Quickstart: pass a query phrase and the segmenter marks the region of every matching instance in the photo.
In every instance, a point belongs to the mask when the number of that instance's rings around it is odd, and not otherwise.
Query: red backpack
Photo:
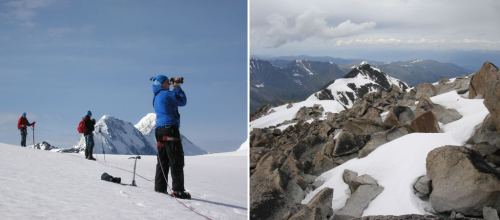
[[[85,116],[80,123],[77,129],[79,133],[85,133],[87,132],[87,128],[85,124]]]

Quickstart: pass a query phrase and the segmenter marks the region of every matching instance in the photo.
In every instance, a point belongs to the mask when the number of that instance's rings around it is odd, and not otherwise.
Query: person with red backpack
[[[26,113],[24,112],[20,118],[19,118],[17,126],[20,131],[22,139],[21,140],[21,145],[22,147],[26,147],[26,141],[27,131],[27,127],[30,126],[34,127],[34,126],[36,122],[30,123],[28,121],[26,117]]]
[[[85,149],[85,155],[86,159],[91,160],[95,160],[97,159],[93,158],[93,153],[94,143],[93,134],[95,123],[95,119],[91,119],[92,113],[91,111],[87,111],[87,115],[83,118],[79,125],[78,130],[78,131],[84,135],[85,139],[86,148]]]

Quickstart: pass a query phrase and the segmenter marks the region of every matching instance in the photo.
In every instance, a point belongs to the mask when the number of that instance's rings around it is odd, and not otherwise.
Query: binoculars
[[[175,80],[173,79],[175,78],[171,78],[170,80],[171,84],[173,82],[174,83],[178,83],[183,84],[183,77],[176,77],[179,79]]]

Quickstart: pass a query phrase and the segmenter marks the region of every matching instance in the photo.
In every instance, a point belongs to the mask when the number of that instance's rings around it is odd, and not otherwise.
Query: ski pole
[[[99,132],[101,136],[101,144],[103,152],[104,158],[105,163],[106,161],[105,156],[105,152],[103,146],[103,137],[101,132],[101,128],[99,126]]]
[[[137,157],[131,157],[128,159],[135,159],[134,168],[133,176],[133,180],[131,186],[137,186],[135,181],[135,177],[136,169],[137,159],[141,159],[141,157],[139,156],[135,156]]]

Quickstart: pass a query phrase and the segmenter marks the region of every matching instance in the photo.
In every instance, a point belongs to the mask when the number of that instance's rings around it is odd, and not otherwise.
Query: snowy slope
[[[366,157],[361,159],[353,159],[323,174],[317,178],[326,181],[323,185],[307,195],[301,203],[306,204],[315,194],[325,187],[334,188],[333,209],[335,211],[343,207],[348,197],[348,186],[342,181],[342,174],[345,168],[358,172],[359,175],[368,174],[378,181],[379,185],[384,186],[384,191],[370,203],[369,207],[364,211],[363,216],[374,215],[426,214],[425,207],[431,207],[427,202],[423,202],[413,194],[413,185],[419,177],[426,174],[426,156],[432,149],[446,145],[463,145],[468,138],[473,134],[475,126],[483,122],[484,118],[489,114],[481,99],[465,99],[458,95],[455,91],[430,98],[433,102],[456,110],[463,115],[461,119],[443,126],[444,133],[417,133],[409,134],[381,146]]]
[[[307,98],[307,100],[323,100],[327,99],[340,101],[344,105],[349,108],[353,105],[355,100],[363,95],[371,92],[389,89],[393,84],[397,86],[402,90],[406,90],[410,86],[400,80],[389,76],[378,69],[370,66],[367,62],[363,62],[358,66],[356,67],[344,77],[336,80],[325,89],[315,93]]]
[[[0,202],[0,219],[188,219],[198,220],[204,218],[195,214],[169,196],[154,192],[154,183],[136,176],[137,187],[125,186],[100,180],[101,173],[106,172],[115,177],[121,177],[122,183],[131,184],[132,174],[97,162],[103,159],[102,155],[95,155],[98,161],[86,161],[81,154],[68,154],[37,150],[4,144],[0,144],[0,154],[2,158],[0,162],[0,194],[2,198]],[[193,200],[180,200],[187,206],[212,219],[247,219],[248,204],[247,183],[248,179],[247,156],[234,153],[225,153],[200,156],[187,156],[185,164],[185,187],[193,195]],[[137,173],[148,179],[154,179],[156,162],[156,156],[144,156],[137,163]],[[127,170],[133,170],[133,160],[129,160],[127,155],[106,155],[107,164]]]
[[[156,145],[153,146],[142,134],[139,130],[134,127],[130,122],[126,122],[108,115],[104,115],[95,125],[94,138],[95,144],[94,149],[94,153],[102,153],[104,147],[104,153],[109,154],[145,155],[156,155]],[[85,149],[85,140],[83,135],[73,148],[81,149]],[[101,128],[101,134],[97,133]]]
[[[152,146],[155,146],[156,146],[155,130],[156,122],[156,114],[154,113],[149,113],[136,124],[135,127],[142,133]],[[182,143],[185,156],[186,155],[198,155],[207,154],[208,152],[200,148],[187,139],[184,135],[181,134]],[[155,147],[155,151],[156,151],[156,147]]]
[[[248,151],[249,149],[249,140],[247,139],[240,147],[237,151]]]

